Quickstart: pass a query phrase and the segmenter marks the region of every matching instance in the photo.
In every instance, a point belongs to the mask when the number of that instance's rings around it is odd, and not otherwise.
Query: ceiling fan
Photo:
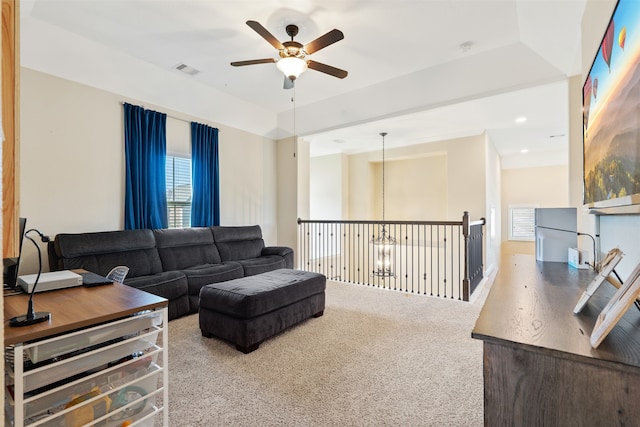
[[[306,59],[307,56],[336,42],[341,40],[345,37],[341,31],[334,29],[310,42],[305,45],[293,40],[298,33],[298,27],[292,24],[286,26],[286,32],[291,37],[290,41],[281,42],[272,35],[269,31],[256,21],[249,20],[245,23],[255,31],[274,47],[278,50],[279,59],[271,58],[232,62],[231,66],[242,66],[266,63],[276,63],[277,68],[285,74],[284,86],[285,90],[293,88],[295,79],[308,68],[342,79],[348,75],[347,71],[308,59]]]

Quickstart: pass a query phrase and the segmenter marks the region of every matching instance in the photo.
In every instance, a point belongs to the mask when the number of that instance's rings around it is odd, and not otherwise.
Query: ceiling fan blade
[[[267,41],[274,47],[279,50],[284,49],[283,44],[277,39],[265,28],[261,24],[256,21],[249,20],[245,23],[255,31]]]
[[[322,63],[316,62],[312,60],[307,60],[308,68],[328,74],[341,79],[347,77],[348,73],[347,71],[336,68]]]
[[[294,80],[291,79],[285,76],[284,80],[284,84],[283,88],[286,89],[292,89],[294,86]]]
[[[342,40],[344,37],[343,33],[340,30],[334,29],[327,33],[308,43],[304,47],[304,49],[307,54],[311,54],[338,41]]]
[[[241,61],[231,62],[232,67],[233,66],[242,66],[258,64],[267,63],[274,63],[277,61],[273,58],[264,58],[266,59],[261,59],[251,60]]]

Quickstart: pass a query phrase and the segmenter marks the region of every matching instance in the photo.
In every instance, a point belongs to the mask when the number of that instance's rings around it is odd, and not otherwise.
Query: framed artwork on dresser
[[[625,254],[618,248],[613,248],[598,264],[598,274],[589,284],[581,296],[573,311],[575,315],[580,312],[584,307],[589,299],[612,272],[615,267]]]
[[[640,295],[640,262],[626,281],[615,293],[611,299],[603,309],[598,317],[590,338],[590,343],[593,348],[597,348],[622,317],[628,309]]]

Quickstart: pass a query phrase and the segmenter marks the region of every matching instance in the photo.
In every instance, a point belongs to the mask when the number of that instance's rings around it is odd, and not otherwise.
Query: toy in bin
[[[112,404],[112,409],[114,413],[109,419],[113,421],[118,421],[124,419],[123,424],[127,422],[129,417],[131,417],[141,412],[146,407],[146,399],[141,399],[148,393],[143,388],[136,386],[127,386],[120,390],[113,399]]]
[[[65,414],[65,424],[68,426],[79,426],[87,424],[96,419],[105,415],[109,410],[111,406],[111,400],[107,395],[101,398],[88,404],[82,406],[70,412]],[[76,396],[64,407],[68,408],[77,405],[101,394],[99,387],[94,387],[91,391],[83,395]],[[105,421],[94,424],[97,426],[105,425]]]
[[[146,398],[142,399],[147,393],[143,388],[135,386],[127,386],[118,391],[112,400],[109,396],[105,396],[65,414],[65,425],[73,427],[80,426],[87,424],[94,420],[103,416],[113,409],[115,413],[108,419],[112,421],[118,421],[124,418],[122,426],[127,426],[133,422],[128,418],[141,412],[144,408],[146,404]],[[98,387],[94,387],[91,391],[83,395],[75,396],[66,406],[67,409],[100,395],[101,391]],[[91,425],[96,427],[103,426],[106,424],[106,420]],[[117,410],[122,407],[125,409]]]

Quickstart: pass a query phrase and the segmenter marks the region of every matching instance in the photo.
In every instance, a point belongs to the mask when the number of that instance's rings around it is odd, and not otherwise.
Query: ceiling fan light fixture
[[[304,45],[294,40],[294,38],[298,33],[298,26],[291,24],[286,26],[287,34],[291,37],[290,41],[281,42],[272,35],[266,28],[256,21],[250,20],[245,23],[263,38],[277,50],[280,59],[274,58],[269,58],[231,62],[231,66],[241,66],[270,63],[276,63],[277,68],[285,74],[284,89],[290,89],[294,87],[294,81],[308,68],[340,79],[347,78],[348,72],[332,66],[314,61],[304,59],[309,55],[337,42],[344,38],[344,34],[339,29],[334,29]]]
[[[284,73],[285,76],[292,80],[294,80],[307,69],[307,62],[301,58],[291,57],[285,57],[287,58],[282,58],[277,61],[276,65],[279,70]]]

